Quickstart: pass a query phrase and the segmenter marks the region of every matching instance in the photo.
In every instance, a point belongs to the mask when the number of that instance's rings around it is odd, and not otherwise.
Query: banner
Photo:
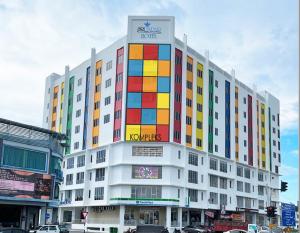
[[[18,198],[27,198],[40,199],[49,200],[51,197],[52,183],[52,179],[51,175],[45,174],[39,174],[31,172],[14,170],[8,169],[0,169],[0,196],[6,196]]]

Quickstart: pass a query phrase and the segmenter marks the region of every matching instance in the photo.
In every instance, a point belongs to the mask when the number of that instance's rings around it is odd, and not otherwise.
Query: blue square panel
[[[127,108],[141,108],[141,93],[128,93],[127,100]]]
[[[128,62],[128,76],[142,76],[143,74],[143,60],[128,60],[129,64]]]
[[[170,45],[159,45],[159,60],[170,60]]]
[[[156,124],[156,109],[142,109],[142,124],[148,124],[146,125]]]
[[[169,93],[170,89],[170,78],[168,77],[158,77],[158,83],[157,90],[158,92]]]

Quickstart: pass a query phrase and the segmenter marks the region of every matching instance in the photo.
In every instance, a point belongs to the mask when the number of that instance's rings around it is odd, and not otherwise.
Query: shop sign
[[[205,211],[205,215],[206,215],[211,218],[214,218],[215,215],[214,212],[210,211]]]
[[[137,200],[136,203],[138,205],[153,205],[153,201],[143,201]]]

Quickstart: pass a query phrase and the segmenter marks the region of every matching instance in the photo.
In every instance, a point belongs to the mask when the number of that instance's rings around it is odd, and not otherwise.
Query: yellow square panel
[[[126,141],[139,141],[140,139],[140,125],[126,125]]]
[[[143,92],[157,92],[157,77],[144,77],[143,80]]]
[[[160,60],[158,62],[158,76],[170,76],[170,61]]]
[[[141,141],[155,141],[156,130],[156,126],[154,125],[142,125],[141,128]]]
[[[169,108],[169,94],[167,93],[158,93],[157,96],[157,108]]]
[[[143,72],[143,76],[157,76],[157,60],[144,60]]]
[[[158,109],[157,112],[157,124],[169,124],[169,110],[167,109]]]
[[[143,59],[143,45],[141,44],[130,44],[129,51],[129,59]]]

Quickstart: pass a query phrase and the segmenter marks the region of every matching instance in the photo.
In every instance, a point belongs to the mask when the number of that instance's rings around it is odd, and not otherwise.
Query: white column
[[[62,222],[62,208],[58,208],[58,221],[60,225]]]
[[[187,225],[190,225],[190,211],[191,210],[187,209]]]
[[[201,213],[201,225],[204,225],[205,221],[205,218],[204,211],[202,208]]]
[[[47,207],[41,207],[39,214],[39,225],[44,225],[45,223],[46,208]]]
[[[119,214],[119,232],[123,232],[124,230],[124,219],[125,211],[125,207],[124,205],[120,205]]]
[[[167,206],[166,209],[166,228],[168,228],[168,230],[171,226],[171,206]]]
[[[178,224],[181,231],[182,228],[182,209],[180,206],[178,209]]]

